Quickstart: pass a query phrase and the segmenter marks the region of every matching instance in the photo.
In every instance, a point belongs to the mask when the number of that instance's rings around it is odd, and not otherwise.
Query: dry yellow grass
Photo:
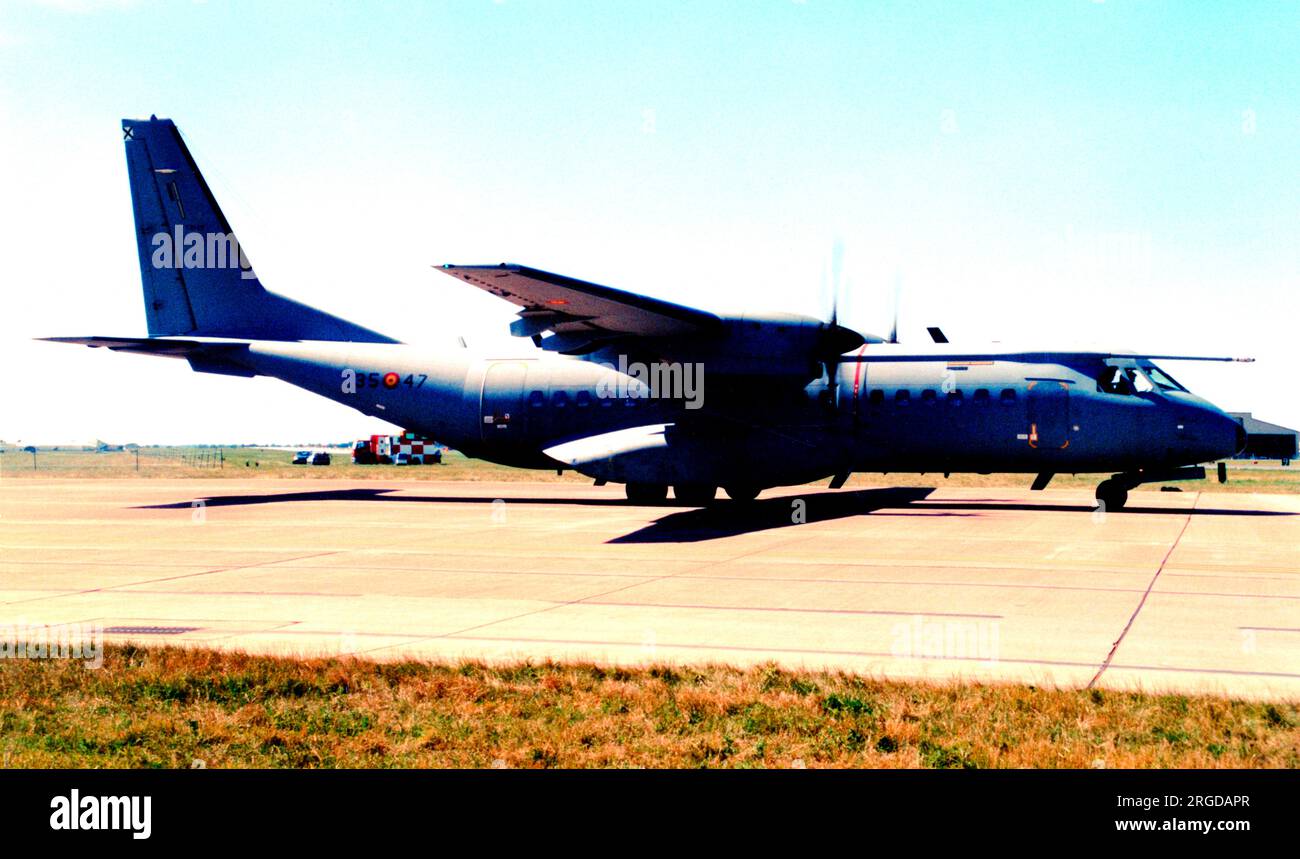
[[[1051,690],[1012,685],[935,685],[883,682],[850,675],[723,667],[618,669],[585,664],[441,664],[324,659],[294,660],[206,650],[110,647],[102,670],[89,670],[70,660],[8,661],[0,666],[0,753],[9,767],[188,767],[201,760],[208,767],[1076,767],[1300,767],[1300,730],[1295,706],[1187,696]]]

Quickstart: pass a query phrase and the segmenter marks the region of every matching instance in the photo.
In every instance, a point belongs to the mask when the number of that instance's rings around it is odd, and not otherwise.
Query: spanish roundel
[[[385,387],[390,389],[396,387],[401,379],[398,374],[394,372],[389,372],[384,375],[383,379],[383,383]]]

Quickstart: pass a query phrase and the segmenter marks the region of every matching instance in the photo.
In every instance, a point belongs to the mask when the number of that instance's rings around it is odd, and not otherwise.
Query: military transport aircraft
[[[50,337],[49,340],[187,360],[195,371],[242,376],[268,375],[449,444],[470,456],[517,467],[576,470],[600,483],[621,482],[634,503],[662,502],[670,486],[682,504],[709,504],[721,486],[733,500],[751,500],[765,488],[827,479],[838,489],[852,472],[1018,472],[1036,475],[1032,488],[1042,489],[1056,473],[1106,473],[1095,494],[1108,509],[1122,508],[1130,488],[1149,482],[1205,477],[1201,464],[1232,455],[1245,445],[1242,427],[1218,408],[1193,394],[1153,362],[1157,360],[1251,360],[1124,352],[958,347],[930,328],[932,343],[910,348],[889,337],[861,334],[831,318],[765,314],[720,315],[519,265],[444,265],[439,270],[519,306],[511,332],[536,344],[520,358],[459,348],[440,352],[410,345],[266,290],[258,281],[173,121],[155,118],[122,121],[149,337]]]

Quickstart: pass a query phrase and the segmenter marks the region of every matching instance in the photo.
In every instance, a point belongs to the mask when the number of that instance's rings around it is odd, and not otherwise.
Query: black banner
[[[197,837],[205,847],[331,845],[376,838],[449,838],[456,829],[507,840],[536,838],[540,832],[562,844],[572,839],[631,835],[645,830],[693,843],[762,840],[777,831],[797,837],[814,831],[819,842],[855,841],[886,829],[919,838],[1015,841],[1048,837],[1064,844],[1079,836],[1200,838],[1226,845],[1261,833],[1276,838],[1296,829],[1295,792],[1300,780],[1294,771],[654,771],[639,770],[587,771],[495,770],[473,771],[54,771],[0,770],[4,834],[45,844],[114,845],[128,850],[193,845]]]

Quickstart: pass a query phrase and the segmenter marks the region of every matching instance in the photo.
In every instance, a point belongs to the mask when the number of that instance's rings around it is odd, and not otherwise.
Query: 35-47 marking
[[[402,386],[415,389],[423,387],[427,380],[427,374],[419,374],[409,373],[404,376],[396,372],[370,372],[366,373],[358,372],[350,368],[345,368],[342,372],[343,382],[342,387],[343,393],[353,393],[362,388],[381,388],[390,390]]]

